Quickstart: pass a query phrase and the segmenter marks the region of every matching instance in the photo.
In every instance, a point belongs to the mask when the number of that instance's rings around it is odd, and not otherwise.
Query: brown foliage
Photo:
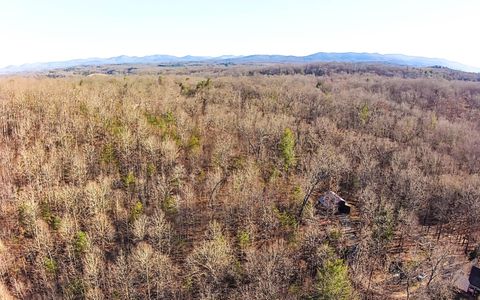
[[[246,298],[259,299],[312,297],[318,270],[331,255],[344,259],[351,269],[354,286],[360,294],[383,293],[364,285],[378,273],[386,273],[395,249],[408,254],[409,241],[417,235],[429,240],[430,227],[434,226],[439,240],[444,231],[468,240],[467,251],[477,243],[480,157],[480,86],[471,75],[440,69],[426,70],[389,67],[329,64],[316,66],[250,67],[178,70],[166,69],[159,85],[158,76],[145,75],[90,77],[71,75],[64,78],[12,77],[0,78],[0,283],[0,293],[21,298],[120,298],[125,299]],[[337,217],[314,213],[313,203],[320,192],[335,190],[355,205],[356,238],[342,236]],[[293,163],[286,168],[280,145],[287,128],[291,130],[288,153]],[[303,201],[309,211],[298,216]],[[181,72],[199,72],[187,79]],[[440,273],[431,285],[446,279]]]

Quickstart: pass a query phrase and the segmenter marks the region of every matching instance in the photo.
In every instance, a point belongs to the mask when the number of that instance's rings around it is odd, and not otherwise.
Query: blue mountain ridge
[[[125,55],[108,58],[96,58],[78,59],[63,61],[25,64],[16,66],[10,66],[0,69],[0,74],[8,74],[30,72],[36,72],[80,66],[96,66],[118,64],[166,64],[189,63],[219,63],[242,64],[271,63],[304,63],[327,62],[371,63],[381,63],[415,67],[441,66],[456,70],[471,72],[480,72],[480,69],[444,59],[413,56],[398,54],[361,53],[351,52],[339,53],[319,52],[313,54],[304,56],[282,55],[251,55],[241,56],[225,55],[216,57],[204,56],[192,56],[190,55],[181,57],[170,55],[151,55],[142,57]]]

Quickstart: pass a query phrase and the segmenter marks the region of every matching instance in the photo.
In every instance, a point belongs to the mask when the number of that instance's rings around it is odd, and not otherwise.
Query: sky
[[[223,55],[273,54],[296,55],[306,55],[318,52],[372,52],[386,54],[404,54],[448,59],[480,68],[480,43],[479,36],[480,0],[258,0],[171,0],[167,1],[141,0],[0,0],[0,67],[37,62],[60,61],[69,59],[126,55],[140,56],[157,54],[214,56]]]

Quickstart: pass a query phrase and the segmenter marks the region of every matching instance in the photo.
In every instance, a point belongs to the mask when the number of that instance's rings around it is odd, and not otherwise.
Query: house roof
[[[469,278],[470,285],[474,286],[475,288],[480,289],[480,268],[476,267],[477,266],[472,266],[470,273]]]
[[[347,204],[345,200],[338,195],[332,191],[328,191],[319,198],[318,201],[324,206],[328,208],[334,208],[338,206],[340,202]]]

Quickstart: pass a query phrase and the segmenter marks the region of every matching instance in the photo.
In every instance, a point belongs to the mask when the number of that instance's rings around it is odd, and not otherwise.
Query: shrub
[[[240,230],[237,235],[239,246],[243,249],[247,247],[251,244],[251,239],[250,234],[249,232],[245,230]]]
[[[18,207],[18,216],[19,222],[22,226],[25,231],[25,234],[29,236],[33,236],[35,234],[36,226],[37,212],[38,210],[36,202],[30,201],[23,203]]]
[[[151,163],[148,163],[147,166],[147,172],[148,176],[152,176],[153,175],[156,173],[156,169],[155,164]]]
[[[432,114],[431,112],[430,121],[430,125],[431,129],[436,129],[438,124],[438,117],[436,113],[434,111]]]
[[[194,132],[193,132],[188,140],[187,145],[186,145],[188,150],[192,151],[190,152],[198,153],[198,152],[200,149],[201,144],[200,141],[200,137],[198,133]]]
[[[183,95],[187,97],[192,97],[196,95],[197,90],[189,85],[183,83],[179,83],[180,89],[180,93]]]
[[[153,126],[157,127],[163,130],[165,130],[169,127],[173,126],[176,122],[176,118],[172,112],[169,111],[161,115],[156,115],[148,113],[144,113],[148,123]]]
[[[156,247],[156,248],[161,250],[163,252],[167,252],[170,247],[171,229],[171,225],[166,219],[164,214],[161,210],[157,210],[151,217],[151,222],[149,222],[147,230],[150,239]]]
[[[348,276],[348,272],[347,265],[340,259],[329,258],[318,271],[317,276],[317,282],[316,286],[317,292],[315,299],[336,300],[351,299],[352,291],[351,285]]]
[[[204,88],[209,88],[211,84],[211,82],[210,78],[205,79],[207,80],[203,80],[197,83],[196,88],[197,90],[206,89]]]
[[[294,215],[287,211],[281,211],[276,207],[274,207],[274,212],[281,225],[285,227],[292,228],[292,229],[296,228],[298,224],[297,221],[296,217]]]
[[[302,189],[299,185],[295,185],[292,191],[292,199],[294,203],[296,203],[302,200],[304,196],[304,193]]]
[[[116,156],[115,149],[113,143],[108,143],[103,146],[100,157],[101,157],[101,162],[105,163],[106,164],[116,164],[117,161]]]
[[[202,290],[208,290],[209,287],[214,289],[220,287],[222,283],[229,274],[233,267],[234,259],[233,253],[227,240],[221,232],[221,229],[216,222],[210,224],[209,234],[208,234],[209,238],[193,250],[191,254],[187,257],[186,264],[189,270],[189,275],[196,286]]]
[[[67,297],[69,299],[84,299],[85,297],[86,287],[84,282],[80,279],[73,279],[72,281],[68,283],[66,291]]]
[[[273,183],[280,177],[281,173],[281,172],[277,167],[273,166],[272,167],[272,168],[268,170],[267,169],[268,174],[268,178],[267,180],[269,183]]]
[[[125,187],[129,188],[134,186],[136,182],[136,179],[134,173],[132,171],[128,171],[130,172],[124,177],[124,183]]]
[[[135,241],[140,241],[144,239],[147,232],[148,221],[147,216],[143,215],[141,215],[136,219],[134,220],[132,225],[132,229],[131,231]]]
[[[327,227],[327,239],[333,244],[339,241],[342,237],[342,231],[338,228],[333,227],[329,227],[328,229]]]
[[[366,103],[360,108],[359,112],[359,116],[363,126],[364,125],[365,125],[369,118],[369,116],[370,114],[368,105]]]
[[[122,121],[117,117],[113,117],[115,118],[105,120],[105,124],[106,130],[113,136],[117,137],[124,133],[126,128]]]
[[[139,201],[138,200],[132,208],[130,214],[130,221],[132,222],[138,219],[139,217],[143,212],[144,208],[143,209],[143,204]]]
[[[168,195],[164,200],[162,203],[162,207],[164,212],[166,213],[170,213],[170,214],[178,212],[177,211],[177,202],[174,196]]]
[[[296,160],[295,155],[294,149],[295,145],[295,141],[294,134],[291,129],[287,128],[286,128],[282,136],[280,143],[281,156],[283,160],[284,164],[284,168],[288,171],[289,168],[295,165]]]
[[[378,211],[373,220],[373,224],[372,237],[378,241],[382,243],[386,243],[393,239],[395,227],[394,221],[394,217],[391,211],[384,208]]]
[[[85,253],[89,246],[89,242],[88,237],[86,233],[82,231],[78,231],[75,236],[74,241],[74,248],[75,252],[81,254],[81,253]]]
[[[57,230],[60,229],[61,223],[61,218],[57,216],[52,213],[50,207],[47,203],[43,203],[41,206],[41,211],[42,217],[50,226],[53,230]]]
[[[50,220],[49,224],[53,230],[59,230],[61,226],[62,222],[60,217],[56,216],[52,216]]]
[[[58,267],[57,263],[54,259],[50,258],[45,258],[44,263],[45,270],[47,273],[54,274],[57,272]]]

